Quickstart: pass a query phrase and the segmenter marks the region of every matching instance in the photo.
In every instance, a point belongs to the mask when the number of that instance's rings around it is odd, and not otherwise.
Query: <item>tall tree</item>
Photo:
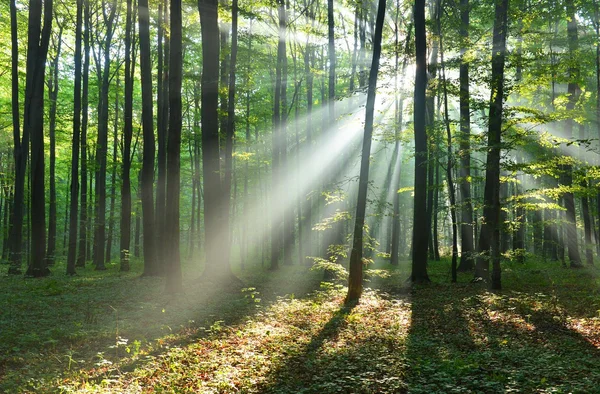
[[[168,257],[170,264],[167,274],[166,288],[168,292],[181,291],[182,279],[180,259],[180,230],[179,226],[180,176],[180,164],[182,113],[182,102],[181,98],[183,49],[182,44],[182,9],[181,0],[171,0],[171,8],[170,17],[171,25],[169,71],[169,128],[167,146],[167,183],[166,206],[166,222],[165,235],[168,237],[165,244],[168,245]]]
[[[489,260],[493,263],[491,282],[492,289],[501,289],[500,252],[500,164],[501,136],[503,117],[504,83],[504,73],[506,50],[508,0],[495,0],[495,15],[493,35],[492,62],[491,93],[489,114],[488,145],[486,164],[486,176],[484,194],[484,209],[478,249],[481,257],[477,258],[476,269],[476,277],[488,280]]]
[[[203,61],[202,65],[201,94],[202,153],[204,192],[204,210],[206,258],[206,264],[203,279],[208,281],[221,282],[231,280],[233,276],[230,265],[228,254],[222,251],[230,246],[224,244],[228,237],[223,237],[221,223],[228,219],[228,212],[225,211],[223,201],[225,197],[220,174],[219,151],[219,119],[218,115],[219,79],[219,32],[217,6],[217,0],[198,0],[198,7],[201,21],[202,49]]]
[[[461,240],[461,251],[459,271],[470,271],[474,265],[473,255],[474,249],[473,226],[473,211],[471,199],[471,177],[470,168],[471,164],[470,155],[470,104],[469,63],[467,55],[467,50],[469,46],[470,7],[469,0],[461,0],[460,5],[461,23],[459,32],[461,40],[461,59],[459,73],[459,81],[460,89],[459,96],[460,116],[459,153],[460,158],[459,181],[459,187],[461,199],[461,222],[460,226]]]
[[[281,184],[282,176],[282,151],[285,147],[284,139],[286,138],[284,129],[285,107],[282,110],[282,93],[284,90],[285,81],[282,77],[282,73],[284,66],[284,59],[286,55],[286,12],[284,0],[277,0],[279,21],[279,36],[277,53],[273,109],[272,153],[272,185],[273,195],[275,199],[279,199],[276,191]],[[281,206],[281,201],[274,201],[271,217],[271,263],[270,268],[273,270],[278,269],[281,250],[285,247],[283,234],[284,230],[284,212],[286,208]]]
[[[106,215],[106,180],[108,147],[109,91],[110,83],[111,49],[113,35],[116,27],[115,21],[118,7],[117,0],[113,0],[110,5],[103,1],[102,6],[103,21],[106,27],[104,41],[102,44],[103,63],[102,67],[97,66],[101,80],[99,99],[98,124],[98,132],[96,146],[95,158],[98,164],[95,173],[95,195],[96,197],[94,231],[93,260],[96,270],[105,270]]]
[[[143,238],[144,276],[154,276],[160,274],[160,267],[158,267],[155,248],[155,228],[153,194],[155,150],[153,111],[152,72],[150,44],[149,12],[148,0],[138,0],[139,28],[140,62],[141,76],[142,100],[143,159],[141,175],[141,193],[143,220]]]
[[[133,8],[132,0],[127,0],[125,35],[125,71],[124,112],[123,145],[121,176],[121,208],[120,231],[120,271],[129,271],[131,235],[131,181],[130,177],[131,165],[131,146],[133,131],[133,86],[134,68],[135,62],[132,62],[132,41],[134,21]]]
[[[381,48],[382,33],[385,16],[386,0],[379,0],[374,39],[373,40],[373,55],[369,78],[367,97],[365,125],[362,148],[358,195],[354,229],[354,235],[350,259],[349,272],[348,292],[346,298],[346,303],[357,302],[362,292],[363,283],[363,233],[364,229],[367,198],[371,144],[372,140],[374,113]]]
[[[84,267],[86,261],[89,256],[87,251],[88,239],[88,179],[87,156],[87,130],[88,126],[89,80],[90,52],[90,30],[91,28],[89,0],[83,0],[84,14],[84,20],[83,22],[85,27],[83,35],[84,55],[82,78],[82,109],[81,132],[81,166],[80,170],[81,176],[81,183],[80,196],[81,204],[79,224],[79,249],[76,264],[77,267]]]
[[[10,7],[11,29],[11,80],[13,136],[14,151],[13,149],[14,162],[15,180],[12,205],[9,228],[10,235],[7,245],[10,249],[10,263],[9,274],[21,274],[22,257],[21,255],[22,243],[23,211],[25,174],[28,154],[29,135],[24,129],[22,138],[21,140],[19,97],[19,75],[18,68],[19,64],[17,10],[15,0],[10,0]],[[26,149],[22,148],[24,145]]]
[[[74,64],[75,68],[74,73],[75,74],[73,99],[74,103],[73,124],[73,134],[71,156],[71,174],[69,218],[69,236],[67,258],[67,275],[74,275],[77,255],[77,236],[79,179],[78,174],[81,125],[81,104],[82,54],[82,42],[83,0],[77,0],[76,19]]]
[[[44,183],[45,179],[43,117],[43,112],[39,109],[44,107],[43,93],[46,62],[50,38],[53,13],[53,0],[45,0],[42,7],[42,0],[31,0],[29,7],[29,19],[27,53],[27,70],[24,112],[24,134],[27,133],[31,138],[31,209],[30,213],[32,253],[27,272],[27,276],[39,277],[47,275],[49,271],[46,265],[45,254],[45,190]],[[44,17],[42,30],[42,8]],[[28,149],[25,144],[21,149]]]
[[[565,109],[573,111],[580,94],[580,89],[578,83],[580,76],[580,72],[577,59],[579,47],[578,38],[578,31],[575,6],[573,0],[566,0],[567,21],[568,55],[569,63],[568,101]],[[566,233],[568,249],[568,255],[571,267],[581,267],[582,265],[579,250],[574,195],[572,191],[568,191],[563,195],[566,211]],[[572,166],[564,164],[563,169],[566,173],[564,178],[565,186],[572,187]],[[574,123],[574,119],[567,119],[565,126],[565,133],[568,138],[575,137],[573,129]]]
[[[415,0],[414,15],[416,64],[414,100],[414,106],[415,164],[413,221],[412,252],[412,265],[411,282],[424,282],[429,281],[427,270],[427,252],[429,235],[426,216],[427,210],[427,153],[426,114],[426,94],[427,80],[426,57],[425,0]]]
[[[57,18],[57,24],[59,28],[59,32],[53,45],[55,53],[51,63],[51,72],[48,78],[48,96],[50,102],[49,125],[50,160],[49,165],[50,190],[49,191],[49,219],[48,224],[46,260],[47,265],[53,265],[55,261],[57,226],[56,180],[56,119],[57,103],[59,87],[59,63],[62,45],[62,41],[63,25],[59,24]]]

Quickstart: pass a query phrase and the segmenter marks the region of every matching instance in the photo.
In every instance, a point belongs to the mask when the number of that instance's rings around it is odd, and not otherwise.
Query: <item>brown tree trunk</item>
[[[182,287],[182,278],[180,256],[180,229],[179,225],[180,178],[181,131],[182,121],[182,101],[181,97],[183,52],[182,41],[182,7],[181,0],[171,0],[170,25],[171,25],[169,71],[169,130],[167,144],[167,180],[166,211],[165,244],[168,248],[166,254],[169,258],[169,264],[167,272],[166,291],[171,293],[181,291]]]
[[[427,156],[426,109],[426,92],[427,84],[426,51],[425,8],[425,0],[415,0],[414,15],[415,37],[416,65],[414,100],[414,122],[415,156],[414,197],[413,220],[412,253],[412,265],[411,282],[429,282],[427,271],[427,252],[429,232],[426,215],[427,189]]]
[[[84,53],[84,59],[82,75],[82,109],[81,132],[81,167],[80,171],[81,175],[81,179],[80,198],[81,202],[79,224],[79,249],[76,263],[76,267],[84,267],[89,254],[87,253],[88,237],[88,200],[87,196],[88,192],[87,145],[87,138],[89,89],[89,66],[90,58],[89,54],[90,50],[89,42],[91,25],[90,20],[89,0],[83,0],[85,30],[83,35]]]
[[[125,71],[124,112],[123,143],[121,173],[121,206],[120,229],[120,271],[125,272],[130,270],[131,219],[131,180],[130,176],[131,168],[131,146],[133,131],[133,92],[134,70],[135,62],[132,62],[132,47],[133,27],[135,24],[132,0],[127,0],[125,43]]]
[[[349,271],[348,292],[345,301],[347,303],[352,303],[357,302],[361,295],[363,287],[363,233],[364,229],[367,198],[371,146],[374,120],[374,114],[381,49],[381,44],[383,27],[385,16],[386,0],[379,0],[374,41],[372,63],[369,78],[366,109],[365,126],[362,147],[358,194],[354,227],[354,235],[349,265]]]
[[[492,70],[490,107],[489,114],[488,147],[486,166],[486,177],[484,195],[484,209],[478,249],[481,256],[477,261],[475,277],[487,280],[490,260],[492,261],[491,289],[501,290],[500,251],[500,167],[501,135],[503,117],[504,70],[507,28],[508,0],[496,0],[493,37]]]
[[[75,67],[74,96],[73,135],[71,157],[71,173],[69,219],[69,236],[67,258],[67,264],[66,275],[73,275],[77,272],[75,270],[77,254],[77,239],[79,183],[78,178],[79,152],[80,146],[81,120],[81,99],[82,93],[81,89],[82,69],[81,65],[82,61],[82,38],[83,0],[77,0],[76,19],[76,29],[75,33],[76,37],[74,60]]]
[[[144,276],[156,276],[162,273],[157,260],[155,246],[155,229],[153,193],[155,154],[155,149],[153,109],[152,74],[150,40],[148,0],[138,0],[139,27],[140,58],[142,98],[143,159],[141,178],[141,194],[143,218],[143,242]]]

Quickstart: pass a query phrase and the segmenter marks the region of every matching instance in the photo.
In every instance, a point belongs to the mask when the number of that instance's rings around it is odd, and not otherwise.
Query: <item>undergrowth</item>
[[[409,287],[407,262],[397,268],[378,263],[372,270],[361,302],[352,308],[343,306],[345,287],[335,284],[318,284],[323,274],[300,267],[282,267],[280,272],[268,273],[258,268],[239,274],[247,287],[226,291],[200,283],[190,275],[182,295],[165,295],[162,278],[139,278],[141,268],[137,262],[132,273],[119,274],[115,265],[100,274],[88,269],[71,279],[59,275],[37,280],[1,276],[0,281],[0,391],[9,393],[28,392],[72,392],[313,393],[600,393],[600,300],[598,270],[594,268],[571,270],[554,263],[530,260],[523,263],[503,262],[503,292],[490,292],[480,283],[471,283],[471,274],[460,274],[458,284],[449,284],[449,261],[429,263],[431,284]]]

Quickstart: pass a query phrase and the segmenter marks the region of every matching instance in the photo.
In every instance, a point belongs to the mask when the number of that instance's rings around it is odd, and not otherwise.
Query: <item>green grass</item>
[[[88,269],[72,279],[59,274],[39,280],[0,276],[0,392],[108,392],[307,393],[600,393],[600,282],[595,267],[578,270],[565,269],[558,264],[531,260],[523,264],[503,262],[503,291],[492,293],[477,283],[470,283],[471,274],[461,274],[458,284],[449,284],[449,261],[430,262],[432,284],[409,288],[407,263],[397,269],[381,265],[391,274],[385,278],[373,277],[360,303],[351,309],[343,306],[344,287],[333,285],[319,286],[320,272],[307,272],[303,267],[282,267],[280,272],[268,273],[258,267],[251,273],[239,273],[247,288],[223,290],[197,282],[197,272],[186,272],[185,293],[176,295],[164,295],[162,278],[139,278],[141,266],[135,262],[132,272],[121,276],[114,265],[100,274]]]

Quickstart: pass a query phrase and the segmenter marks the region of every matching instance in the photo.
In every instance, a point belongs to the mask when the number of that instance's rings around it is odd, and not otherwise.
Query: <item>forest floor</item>
[[[458,284],[449,284],[449,261],[430,262],[431,284],[411,288],[407,282],[409,264],[389,268],[387,278],[373,278],[357,307],[343,307],[344,287],[319,283],[323,273],[306,271],[304,267],[284,267],[274,274],[261,269],[237,273],[248,287],[224,290],[198,283],[196,273],[186,272],[185,293],[166,296],[162,278],[140,278],[141,263],[134,263],[132,273],[120,274],[115,263],[105,272],[94,272],[90,266],[71,279],[63,276],[64,267],[58,264],[52,277],[37,279],[7,277],[6,266],[0,266],[0,392],[70,392],[311,393],[600,393],[600,270],[593,268],[574,270],[549,262],[503,263],[503,291],[490,293],[481,283],[470,283],[471,274],[460,274]]]

